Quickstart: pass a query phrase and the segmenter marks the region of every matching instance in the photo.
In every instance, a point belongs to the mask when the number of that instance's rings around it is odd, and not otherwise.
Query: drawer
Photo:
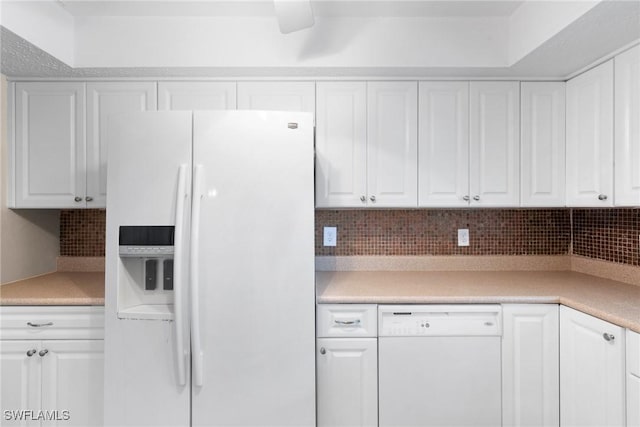
[[[104,307],[88,306],[57,306],[53,307],[33,306],[1,306],[0,311],[0,339],[24,340],[85,339],[104,339]]]
[[[377,337],[377,305],[339,304],[325,305],[319,304],[317,310],[317,323],[318,337]]]
[[[627,367],[628,373],[635,375],[636,377],[640,377],[640,334],[630,330],[627,330],[626,336],[627,354]]]

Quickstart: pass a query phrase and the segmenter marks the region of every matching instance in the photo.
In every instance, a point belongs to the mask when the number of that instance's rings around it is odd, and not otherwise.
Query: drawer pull
[[[605,333],[603,335],[604,340],[610,342],[615,340],[615,336],[611,334]]]
[[[339,325],[347,325],[345,326],[352,325],[356,325],[361,323],[360,319],[350,320],[348,321],[335,319],[334,322],[335,323]]]
[[[27,325],[31,327],[42,327],[53,326],[53,322],[43,323],[37,323],[27,322]]]

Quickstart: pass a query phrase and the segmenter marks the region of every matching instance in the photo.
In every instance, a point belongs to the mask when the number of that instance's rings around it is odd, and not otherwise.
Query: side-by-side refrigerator
[[[106,271],[105,424],[109,426],[315,426],[313,119],[309,113],[238,111],[180,112],[149,112],[112,116],[109,123]]]

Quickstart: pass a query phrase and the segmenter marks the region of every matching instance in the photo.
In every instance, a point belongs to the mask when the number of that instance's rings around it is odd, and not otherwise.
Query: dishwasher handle
[[[361,323],[361,319],[347,320],[334,319],[334,323],[341,326],[356,326],[360,324]]]

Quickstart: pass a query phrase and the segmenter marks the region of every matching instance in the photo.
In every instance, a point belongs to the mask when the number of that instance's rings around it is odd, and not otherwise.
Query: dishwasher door
[[[501,425],[501,308],[495,305],[471,306],[380,306],[379,311],[379,427],[419,426],[458,427],[480,426],[496,427]]]

